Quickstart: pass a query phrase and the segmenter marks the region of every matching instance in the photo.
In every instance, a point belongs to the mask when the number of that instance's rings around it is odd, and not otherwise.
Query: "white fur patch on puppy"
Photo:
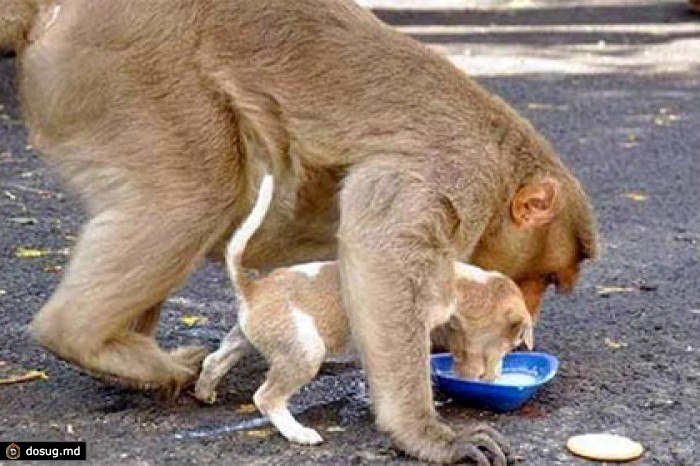
[[[316,326],[312,317],[296,306],[292,305],[292,314],[297,335],[297,341],[305,351],[311,360],[324,359],[326,350],[325,344]]]
[[[441,305],[432,307],[429,314],[428,320],[429,328],[433,329],[448,322],[451,317],[453,316],[456,311],[456,301],[453,299],[447,306]]]
[[[487,284],[490,279],[500,276],[499,272],[486,271],[480,268],[461,262],[455,262],[455,270],[458,275],[471,281],[481,284]]]
[[[298,264],[291,267],[290,266],[290,270],[301,273],[310,278],[314,278],[319,275],[323,267],[330,262],[321,262],[313,262]]]
[[[285,438],[292,442],[304,445],[316,445],[322,443],[323,439],[316,430],[304,426],[294,419],[290,412],[287,408],[279,408],[279,409],[268,411],[267,416],[270,421],[279,431]]]

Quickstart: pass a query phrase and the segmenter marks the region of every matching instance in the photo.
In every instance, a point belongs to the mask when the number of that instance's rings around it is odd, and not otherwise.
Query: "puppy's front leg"
[[[207,356],[203,363],[203,367],[195,388],[195,395],[199,400],[212,405],[216,400],[216,387],[223,376],[227,373],[229,369],[243,357],[253,351],[253,347],[245,336],[241,330],[238,324],[227,335],[222,342],[219,349],[215,352]]]

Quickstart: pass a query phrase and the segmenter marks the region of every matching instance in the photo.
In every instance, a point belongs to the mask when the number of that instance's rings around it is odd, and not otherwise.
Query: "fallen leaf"
[[[63,269],[61,265],[54,265],[50,266],[44,267],[44,271],[48,273],[52,273],[56,274],[61,273]]]
[[[613,294],[622,293],[626,293],[633,292],[637,290],[637,288],[631,287],[604,286],[596,286],[596,293],[600,296],[608,296]]]
[[[257,407],[253,404],[251,403],[247,403],[249,404],[244,404],[240,405],[236,408],[236,412],[240,414],[251,414],[256,412],[257,411]]]
[[[526,404],[518,410],[517,414],[524,417],[534,419],[546,417],[547,413],[545,410],[534,405]]]
[[[566,105],[560,105],[550,104],[544,103],[532,102],[527,104],[527,108],[531,110],[553,110],[564,111],[570,108]]]
[[[39,380],[44,380],[49,379],[47,375],[44,371],[31,370],[22,375],[12,376],[4,379],[0,379],[0,385],[7,385],[32,381]]]
[[[637,146],[638,144],[637,136],[635,134],[631,133],[627,135],[627,140],[622,144],[624,148],[632,148]]]
[[[627,193],[626,192],[625,197],[633,201],[640,202],[646,201],[648,199],[648,195],[642,193],[630,192],[632,193]]]
[[[266,428],[262,429],[258,429],[246,431],[246,435],[257,438],[267,438],[271,436],[276,433],[276,430],[272,428]]]
[[[19,258],[39,258],[51,254],[51,251],[47,250],[33,249],[31,248],[19,247],[15,253],[15,256]]]
[[[607,346],[613,349],[619,349],[624,348],[628,346],[628,344],[623,342],[618,342],[613,340],[609,338],[605,338],[604,341]]]
[[[37,223],[37,219],[36,218],[26,217],[17,217],[13,218],[8,219],[10,222],[22,225],[33,225]]]
[[[204,325],[208,320],[208,318],[204,316],[186,315],[179,318],[180,322],[184,325],[189,328],[200,325]]]

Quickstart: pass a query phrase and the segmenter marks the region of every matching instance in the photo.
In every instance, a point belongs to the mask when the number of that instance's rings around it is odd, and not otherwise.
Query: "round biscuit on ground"
[[[588,434],[570,437],[565,446],[575,455],[594,460],[603,461],[629,461],[640,457],[644,452],[644,447],[639,443],[618,435],[608,434]]]

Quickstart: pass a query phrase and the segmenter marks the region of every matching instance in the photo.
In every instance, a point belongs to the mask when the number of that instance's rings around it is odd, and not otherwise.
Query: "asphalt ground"
[[[527,465],[586,465],[563,448],[568,435],[600,431],[624,434],[643,443],[648,452],[637,464],[700,465],[700,194],[700,17],[687,14],[682,2],[665,1],[585,2],[570,1],[526,4],[524,9],[509,9],[501,2],[468,10],[430,9],[391,9],[384,0],[380,16],[444,52],[533,121],[552,142],[585,185],[598,212],[604,250],[603,258],[588,267],[574,295],[547,297],[537,334],[537,349],[557,355],[562,363],[558,376],[520,412],[498,415],[462,407],[438,395],[440,412],[454,425],[477,420],[489,422],[508,436]],[[376,464],[406,462],[373,427],[361,370],[353,360],[328,364],[319,378],[293,400],[301,421],[319,430],[326,440],[320,447],[294,447],[264,425],[251,409],[251,397],[264,376],[264,364],[255,356],[242,361],[222,384],[218,404],[205,408],[186,395],[175,405],[162,404],[151,395],[106,386],[44,352],[27,336],[26,325],[58,283],[84,215],[77,200],[67,191],[28,146],[15,93],[16,76],[12,57],[0,58],[0,375],[21,374],[29,370],[45,371],[47,379],[0,386],[0,440],[87,440],[89,464]],[[220,265],[207,264],[167,304],[158,338],[168,347],[200,342],[214,349],[235,320],[232,293]]]

